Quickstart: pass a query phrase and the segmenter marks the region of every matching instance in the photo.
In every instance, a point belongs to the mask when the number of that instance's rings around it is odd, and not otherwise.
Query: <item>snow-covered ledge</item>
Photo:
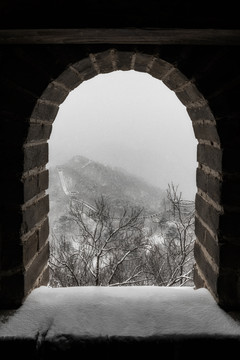
[[[240,348],[240,325],[219,307],[206,289],[195,290],[190,287],[98,287],[59,288],[40,287],[31,293],[20,308],[6,321],[2,322],[0,328],[0,348],[9,351],[13,350],[24,351],[28,350],[29,359],[42,359],[53,358],[63,354],[67,355],[78,350],[89,355],[93,351],[116,351],[123,355],[127,349],[148,355],[150,351],[168,351],[168,358],[186,359],[186,353],[191,349],[196,350],[196,355],[213,352],[213,355],[222,355],[228,348],[227,356]],[[197,359],[192,353],[191,359]]]

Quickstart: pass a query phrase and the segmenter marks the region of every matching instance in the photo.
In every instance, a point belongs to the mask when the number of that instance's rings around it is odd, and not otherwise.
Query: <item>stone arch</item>
[[[93,52],[79,60],[71,63],[53,80],[48,85],[37,100],[30,117],[27,133],[24,144],[24,166],[22,179],[24,184],[24,203],[21,208],[22,213],[21,222],[21,248],[23,259],[22,267],[16,275],[22,279],[19,288],[15,289],[12,294],[13,302],[18,303],[35,287],[47,283],[48,279],[47,263],[48,259],[48,222],[47,218],[48,208],[48,198],[45,193],[48,185],[46,165],[48,156],[48,148],[47,144],[51,131],[52,124],[57,114],[60,105],[71,91],[85,81],[99,74],[120,70],[133,70],[147,73],[160,80],[170,89],[174,91],[179,100],[185,105],[192,122],[195,135],[198,140],[198,149],[197,158],[199,165],[197,172],[197,182],[198,192],[196,196],[196,204],[195,283],[197,287],[206,286],[220,304],[230,307],[237,306],[239,300],[236,288],[238,280],[237,274],[232,280],[232,272],[226,272],[224,268],[230,264],[222,265],[221,248],[224,228],[228,229],[232,222],[226,217],[222,203],[223,174],[224,166],[229,155],[223,152],[216,120],[212,113],[207,101],[197,88],[194,79],[189,79],[173,64],[155,55],[138,51],[120,51],[113,48],[100,52]],[[16,278],[9,286],[9,279],[6,279],[6,285],[2,287],[3,291],[16,285]],[[227,293],[225,284],[231,278]],[[231,245],[226,251],[232,251]]]
[[[196,136],[201,144],[210,144],[215,150],[220,147],[218,140],[217,131],[215,127],[216,123],[207,102],[198,90],[192,80],[187,79],[175,66],[157,56],[135,52],[125,52],[111,49],[106,51],[98,53],[90,53],[88,58],[85,58],[71,65],[55,80],[51,83],[43,94],[32,115],[32,119],[45,117],[46,105],[50,110],[51,104],[58,105],[64,100],[68,93],[85,81],[99,74],[108,73],[114,71],[121,70],[125,71],[130,70],[145,72],[162,81],[170,89],[175,92],[180,101],[187,107],[190,117],[193,118],[193,124]],[[218,211],[222,211],[221,207],[211,199],[213,205]],[[208,123],[207,128],[212,127],[212,137],[209,137],[209,133],[204,125]],[[197,240],[196,247],[204,247],[203,252],[206,246]],[[216,272],[217,265],[211,260],[211,265]],[[53,121],[54,113],[49,112],[51,115],[50,121]],[[206,281],[206,285],[211,288]],[[201,131],[198,130],[200,125]]]

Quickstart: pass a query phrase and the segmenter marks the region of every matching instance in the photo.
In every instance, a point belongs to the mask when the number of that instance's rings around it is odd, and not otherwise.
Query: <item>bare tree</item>
[[[81,202],[73,201],[70,206],[69,213],[67,220],[75,224],[76,234],[72,235],[70,239],[63,235],[57,238],[53,236],[52,241],[51,257],[49,263],[52,274],[52,283],[56,286],[103,285],[112,286],[140,284],[144,283],[143,249],[147,246],[147,242],[144,230],[144,221],[142,215],[142,209],[124,207],[120,213],[115,214],[102,196],[95,204],[95,210],[85,210],[84,206]]]
[[[161,219],[159,219],[160,235],[158,241],[155,241],[150,244],[146,256],[146,271],[151,280],[155,285],[172,286],[182,286],[188,283],[192,284],[192,273],[194,261],[193,251],[194,239],[194,203],[182,200],[182,194],[178,192],[178,188],[172,184],[168,186],[167,192],[168,208],[164,213]]]
[[[150,219],[143,215],[143,209],[134,208],[125,206],[119,212],[119,207],[114,209],[103,197],[96,201],[95,208],[87,208],[82,202],[75,200],[71,202],[68,215],[61,218],[60,230],[58,234],[52,234],[51,243],[51,254],[49,263],[51,271],[51,286],[68,286],[101,285],[110,286],[133,285],[181,286],[192,283],[192,272],[194,261],[193,253],[194,235],[194,203],[182,200],[182,194],[178,192],[178,188],[172,184],[168,186],[165,206],[162,215],[158,220],[157,229],[157,234],[150,231]],[[156,232],[156,222],[153,227]],[[146,232],[146,222],[148,228]]]

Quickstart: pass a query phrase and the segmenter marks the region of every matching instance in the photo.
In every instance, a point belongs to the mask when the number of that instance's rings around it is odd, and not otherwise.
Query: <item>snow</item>
[[[0,337],[38,338],[42,333],[49,339],[65,334],[81,337],[109,337],[113,336],[140,337],[147,337],[167,335],[206,335],[233,336],[240,335],[240,325],[219,307],[209,292],[205,289],[194,290],[190,287],[157,287],[153,286],[131,287],[90,287],[57,288],[41,287],[34,290],[27,298],[24,303],[18,310],[6,323],[2,323],[0,327]]]

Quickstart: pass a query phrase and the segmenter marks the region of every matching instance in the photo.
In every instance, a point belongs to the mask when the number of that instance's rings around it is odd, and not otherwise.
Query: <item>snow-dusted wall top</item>
[[[195,290],[189,287],[180,288],[152,287],[92,287],[58,288],[41,287],[33,291],[19,310],[5,323],[0,326],[0,337],[20,337],[35,338],[45,333],[49,339],[62,335],[71,335],[85,338],[118,336],[122,337],[147,337],[167,335],[218,335],[231,336],[240,335],[240,326],[218,306],[210,294],[206,289]]]

